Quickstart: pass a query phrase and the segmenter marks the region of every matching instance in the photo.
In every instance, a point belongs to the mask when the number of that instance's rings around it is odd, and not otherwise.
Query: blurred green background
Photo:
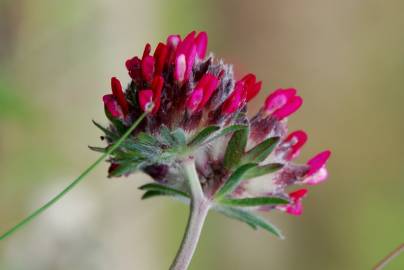
[[[97,158],[97,154],[88,150],[86,145],[100,145],[99,132],[91,123],[92,118],[106,124],[101,97],[109,91],[109,78],[117,75],[124,83],[129,81],[124,65],[126,58],[141,54],[145,42],[156,43],[172,33],[184,34],[194,29],[207,31],[210,37],[209,50],[236,66],[236,74],[252,72],[264,81],[264,90],[249,109],[256,111],[269,91],[279,87],[297,87],[305,100],[305,105],[290,121],[290,130],[304,128],[311,137],[301,156],[302,161],[323,149],[330,148],[334,154],[329,163],[330,178],[326,183],[312,188],[310,196],[305,200],[305,213],[300,218],[273,212],[267,216],[282,229],[288,239],[281,241],[261,231],[256,232],[242,224],[212,213],[209,217],[190,269],[328,269],[369,269],[390,251],[404,241],[404,31],[404,1],[353,0],[263,1],[138,1],[128,0],[118,1],[0,0],[0,231],[3,232],[64,187],[90,163]],[[187,207],[165,198],[142,202],[137,187],[149,179],[140,174],[124,179],[106,179],[107,166],[103,165],[58,204],[16,235],[0,244],[0,269],[11,270],[120,269],[167,269],[181,240],[187,217]],[[404,269],[404,254],[385,269]]]

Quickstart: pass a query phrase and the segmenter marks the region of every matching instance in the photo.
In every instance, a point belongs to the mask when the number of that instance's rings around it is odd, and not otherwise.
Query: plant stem
[[[183,162],[184,173],[188,181],[192,196],[190,208],[190,212],[186,229],[182,242],[175,259],[170,268],[170,270],[187,270],[197,246],[205,219],[206,219],[210,206],[210,202],[204,195],[199,180],[195,167],[194,160],[191,158]]]
[[[386,265],[396,257],[402,252],[404,251],[404,243],[399,246],[393,251],[389,254],[372,269],[375,270],[379,270],[383,269]]]
[[[147,111],[140,116],[118,141],[111,146],[108,150],[93,163],[83,172],[70,184],[62,191],[41,207],[36,210],[20,222],[6,232],[0,236],[0,240],[3,240],[10,236],[25,225],[34,219],[59,200],[68,192],[76,186],[80,182],[108,156],[119,147],[122,143],[134,130],[137,127],[147,114]]]

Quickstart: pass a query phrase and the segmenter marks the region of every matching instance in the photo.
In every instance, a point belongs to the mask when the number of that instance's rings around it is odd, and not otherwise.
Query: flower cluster
[[[112,93],[103,97],[106,114],[111,122],[108,128],[101,127],[105,133],[104,137],[110,147],[144,111],[150,112],[129,138],[110,157],[110,176],[127,175],[137,170],[143,171],[154,179],[155,183],[142,188],[146,191],[145,198],[157,195],[174,195],[190,197],[190,191],[181,167],[182,162],[187,159],[193,160],[204,196],[212,201],[218,198],[224,204],[233,207],[248,206],[249,209],[266,211],[276,209],[295,215],[302,214],[302,200],[307,194],[307,189],[290,190],[290,187],[298,185],[315,185],[325,180],[327,176],[326,163],[330,155],[330,151],[325,151],[316,155],[305,164],[293,164],[307,140],[306,132],[299,130],[288,134],[287,119],[302,106],[303,101],[294,88],[278,89],[270,94],[256,115],[250,118],[246,116],[247,104],[261,91],[262,83],[252,74],[248,74],[238,80],[234,78],[233,67],[220,60],[215,60],[212,54],[206,55],[208,38],[205,32],[191,32],[183,39],[178,35],[170,35],[165,43],[159,42],[153,54],[150,44],[145,45],[142,57],[133,57],[125,62],[131,80],[124,92],[119,80],[113,77],[111,81]],[[230,216],[237,217],[237,213],[223,211]],[[108,148],[94,148],[94,150],[104,151]],[[275,199],[267,202],[265,198],[279,199],[277,204]]]

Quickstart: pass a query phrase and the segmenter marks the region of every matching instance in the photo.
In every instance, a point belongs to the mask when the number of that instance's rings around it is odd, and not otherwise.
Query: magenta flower
[[[253,228],[262,228],[280,236],[279,230],[258,215],[256,211],[281,211],[294,215],[301,215],[303,211],[303,198],[307,196],[308,189],[302,188],[296,190],[296,186],[315,185],[325,180],[327,176],[326,163],[330,156],[330,151],[325,151],[315,156],[305,164],[297,164],[293,162],[300,153],[307,140],[307,134],[301,130],[288,134],[287,119],[301,107],[303,100],[294,88],[278,89],[269,94],[258,113],[250,118],[246,115],[248,103],[259,94],[263,84],[251,73],[238,80],[234,78],[233,67],[215,59],[211,54],[206,57],[208,37],[205,32],[192,32],[183,39],[178,35],[170,35],[165,43],[159,42],[152,55],[152,46],[147,44],[141,57],[133,57],[125,62],[131,80],[123,93],[120,82],[112,77],[112,93],[103,97],[107,115],[111,121],[110,127],[103,129],[108,145],[106,149],[92,148],[104,152],[122,136],[139,116],[146,112],[147,116],[118,149],[110,155],[109,177],[128,175],[140,169],[156,181],[139,188],[145,191],[143,199],[163,195],[169,195],[191,205],[191,217],[187,235],[171,269],[185,269],[196,244],[203,221],[210,208],[225,215],[245,222]]]
[[[0,240],[7,238],[20,228],[27,224],[55,203],[88,175],[99,164],[107,158],[110,165],[108,171],[109,177],[127,176],[136,171],[142,171],[155,180],[138,188],[145,192],[142,199],[160,196],[170,196],[190,205],[190,215],[186,232],[176,257],[170,270],[186,270],[197,245],[205,218],[211,209],[229,217],[246,223],[254,229],[260,228],[282,238],[280,231],[256,212],[263,211],[280,211],[293,215],[301,215],[303,211],[303,198],[309,193],[305,187],[296,190],[295,186],[319,184],[327,179],[326,163],[331,155],[331,151],[324,151],[316,155],[304,164],[297,164],[293,162],[300,153],[307,140],[307,135],[302,129],[288,134],[287,119],[302,106],[303,101],[294,88],[276,90],[269,95],[256,115],[250,118],[246,115],[248,103],[259,94],[263,84],[252,74],[247,74],[239,80],[235,80],[232,66],[214,59],[212,54],[206,56],[208,37],[205,32],[197,33],[193,31],[183,39],[178,35],[169,36],[166,43],[159,42],[152,55],[152,46],[146,43],[142,56],[128,59],[125,64],[131,80],[124,91],[120,81],[114,76],[111,80],[111,93],[103,96],[105,112],[111,124],[106,128],[94,122],[103,132],[107,147],[90,147],[90,149],[104,153],[61,192],[20,222],[0,236]]]

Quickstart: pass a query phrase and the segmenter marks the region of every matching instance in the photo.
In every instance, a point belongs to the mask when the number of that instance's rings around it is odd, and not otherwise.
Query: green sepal
[[[251,198],[244,198],[236,199],[226,198],[222,198],[219,202],[221,203],[220,204],[237,207],[250,207],[261,206],[276,205],[280,205],[289,203],[290,202],[286,199],[277,197],[255,197]]]
[[[171,187],[166,186],[161,184],[155,183],[149,183],[139,187],[140,190],[153,191],[157,191],[163,193],[165,194],[163,195],[174,195],[189,198],[190,196],[186,193],[180,190],[175,189]]]
[[[175,141],[177,146],[182,146],[186,144],[186,138],[184,130],[181,128],[176,128],[171,134]]]
[[[221,137],[229,134],[233,132],[235,132],[239,130],[244,129],[248,126],[245,125],[234,125],[227,127],[213,134],[213,136],[212,136],[205,141],[204,143],[210,143],[210,142],[215,140]]]
[[[188,146],[193,147],[191,146],[196,146],[203,143],[211,134],[219,130],[220,128],[220,126],[209,126],[205,128],[193,137],[188,145]]]
[[[119,137],[118,135],[109,130],[98,123],[96,121],[92,120],[93,124],[101,130],[105,135],[107,137],[111,140],[114,141],[118,139]]]
[[[241,166],[236,169],[232,175],[231,175],[220,189],[220,190],[216,192],[215,197],[218,201],[219,200],[224,196],[234,191],[239,184],[243,179],[244,174],[249,170],[257,166],[258,165],[254,163],[250,163]]]
[[[279,229],[275,226],[259,215],[249,211],[237,208],[224,206],[214,206],[213,209],[218,212],[230,218],[238,220],[243,222],[247,224],[255,230],[259,228],[263,229],[272,234],[284,240],[284,237]]]
[[[229,170],[235,167],[239,164],[242,157],[244,153],[246,145],[247,145],[249,129],[246,125],[245,128],[243,128],[234,132],[227,146],[226,151],[224,157],[224,164],[225,168]]]
[[[153,136],[149,134],[144,132],[140,132],[136,137],[136,139],[135,139],[138,143],[143,144],[155,146],[158,146],[159,144],[158,140]]]
[[[257,163],[261,162],[267,158],[271,153],[274,149],[280,139],[279,137],[273,137],[265,140],[264,141],[253,148],[244,155],[242,159],[242,163],[248,163],[252,162]]]
[[[246,180],[257,177],[272,173],[273,173],[279,170],[284,167],[284,164],[280,163],[272,163],[262,166],[258,166],[247,171],[244,175],[243,179]]]
[[[141,162],[124,162],[117,165],[119,166],[112,171],[111,171],[108,176],[111,177],[119,177],[123,175],[129,174],[138,170],[141,164]]]
[[[124,134],[127,129],[121,120],[113,116],[112,115],[107,109],[108,108],[104,107],[105,114],[106,116],[115,127],[120,134]]]
[[[176,140],[175,139],[171,134],[170,129],[164,125],[160,128],[160,133],[162,141],[162,143],[168,146],[172,146],[176,144]]]

